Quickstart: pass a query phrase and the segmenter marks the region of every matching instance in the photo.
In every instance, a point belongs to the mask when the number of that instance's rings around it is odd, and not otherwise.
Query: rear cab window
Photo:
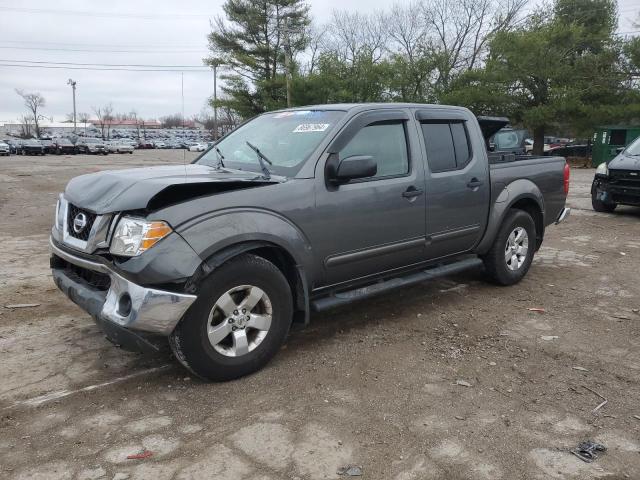
[[[432,173],[437,173],[463,169],[469,162],[472,155],[467,129],[464,121],[430,121],[428,122],[421,122],[421,128],[424,138],[427,156],[427,162]]]

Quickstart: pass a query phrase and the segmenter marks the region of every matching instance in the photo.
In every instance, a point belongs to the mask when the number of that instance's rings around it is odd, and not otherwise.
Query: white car
[[[9,156],[10,154],[10,147],[7,143],[1,142],[0,143],[0,155],[4,155]]]
[[[204,152],[206,149],[207,151],[208,146],[205,144],[198,143],[189,147],[189,151],[194,152]]]
[[[131,144],[120,141],[111,141],[108,145],[109,152],[114,153],[127,153],[132,154],[134,149]]]

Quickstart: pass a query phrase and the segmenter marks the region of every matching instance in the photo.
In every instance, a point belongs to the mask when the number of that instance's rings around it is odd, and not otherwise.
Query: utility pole
[[[74,134],[76,134],[76,84],[77,82],[69,78],[68,81],[68,85],[72,85],[73,97],[73,116],[74,130]]]
[[[214,123],[214,129],[213,140],[217,142],[218,136],[218,128],[217,105],[217,68],[221,63],[216,59],[212,62],[212,66],[214,80],[213,93],[213,101]]]
[[[290,108],[291,106],[291,55],[290,34],[290,31],[288,27],[288,19],[286,16],[284,19],[284,39],[285,61],[286,87],[287,107]]]

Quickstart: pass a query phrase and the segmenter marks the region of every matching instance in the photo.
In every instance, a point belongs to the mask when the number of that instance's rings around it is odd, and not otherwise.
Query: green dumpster
[[[620,147],[625,147],[640,135],[640,126],[603,126],[597,128],[593,136],[592,159],[592,164],[594,167],[603,162],[609,162],[616,156]]]

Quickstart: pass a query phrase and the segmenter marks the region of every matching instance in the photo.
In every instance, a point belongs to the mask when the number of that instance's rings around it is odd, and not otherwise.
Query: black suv
[[[24,155],[45,155],[45,148],[39,140],[35,139],[29,139],[21,142],[19,146],[17,146],[17,153]]]
[[[638,137],[612,160],[608,164],[604,162],[597,167],[591,190],[593,210],[600,212],[613,212],[618,205],[640,206],[640,137]]]
[[[64,154],[76,154],[76,147],[69,139],[65,138],[60,138],[53,141],[53,151],[51,152],[59,155]]]

